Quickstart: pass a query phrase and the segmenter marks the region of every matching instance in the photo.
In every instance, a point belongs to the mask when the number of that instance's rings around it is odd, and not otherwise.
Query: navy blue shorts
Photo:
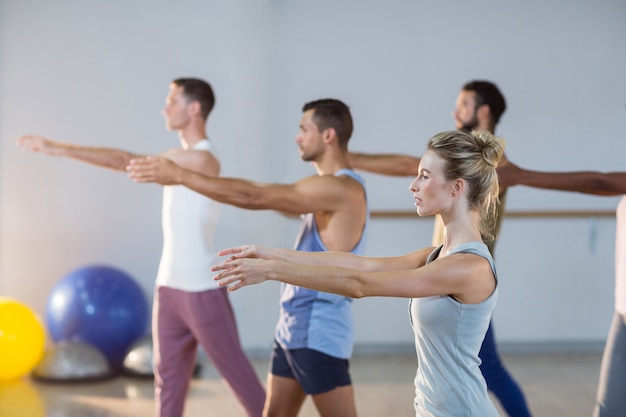
[[[330,356],[315,350],[303,348],[302,349],[284,350],[275,340],[270,359],[270,373],[277,376],[295,379],[299,382],[305,393],[309,395],[314,395],[323,393],[339,387],[351,385],[351,379],[349,373],[349,361],[345,359],[341,359]]]

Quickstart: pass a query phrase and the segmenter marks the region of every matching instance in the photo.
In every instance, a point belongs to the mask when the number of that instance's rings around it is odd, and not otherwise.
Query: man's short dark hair
[[[303,107],[302,111],[315,110],[312,119],[317,126],[320,132],[332,127],[337,134],[339,146],[344,150],[347,150],[347,144],[352,134],[353,128],[353,123],[349,108],[346,104],[339,100],[335,99],[321,99],[306,103]]]
[[[190,102],[197,101],[200,103],[202,115],[206,121],[215,104],[215,97],[212,88],[209,83],[203,80],[195,78],[179,78],[172,81],[172,84],[183,88],[183,94]]]
[[[494,126],[498,124],[501,116],[506,111],[506,100],[498,87],[493,82],[482,80],[475,80],[467,83],[463,86],[462,90],[467,91],[473,91],[476,95],[476,103],[477,107],[484,104],[488,105],[493,119]]]

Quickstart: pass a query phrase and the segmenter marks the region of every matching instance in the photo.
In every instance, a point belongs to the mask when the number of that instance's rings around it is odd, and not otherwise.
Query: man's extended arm
[[[546,172],[523,169],[504,158],[497,170],[501,188],[517,185],[523,185],[536,188],[584,193],[598,195],[615,195],[626,194],[626,172],[612,172],[606,173],[590,171],[564,172]],[[371,154],[350,152],[349,157],[350,163],[354,168],[374,173],[393,176],[413,176],[417,174],[420,158],[407,155],[395,154]]]
[[[571,191],[597,195],[613,195],[626,194],[626,173],[620,172],[605,173],[595,172],[573,172],[549,173],[534,171],[526,171],[522,178],[520,178],[519,184],[534,187],[554,190]]]
[[[152,156],[131,161],[127,169],[131,178],[137,182],[152,182],[164,185],[181,185],[215,200],[241,208],[254,210],[267,209],[275,210],[286,213],[296,214],[320,211],[332,211],[345,200],[345,187],[333,176],[326,176],[314,175],[303,179],[293,184],[278,184],[260,183],[240,178],[212,177],[184,168],[161,156]]]
[[[508,185],[522,185],[536,188],[565,191],[577,192],[596,195],[605,195],[603,196],[626,194],[626,172],[611,172],[605,173],[593,171],[557,172],[546,172],[523,169],[507,160],[507,164],[498,167],[498,174],[507,178]]]
[[[395,176],[416,176],[419,168],[420,158],[407,155],[397,154],[372,154],[349,152],[348,156],[351,166],[356,169],[384,175]]]
[[[57,156],[62,156],[74,159],[94,165],[119,171],[125,171],[127,166],[131,159],[142,156],[141,155],[118,149],[83,146],[75,144],[59,142],[41,136],[33,135],[21,136],[17,141],[17,145],[23,149],[48,155]]]

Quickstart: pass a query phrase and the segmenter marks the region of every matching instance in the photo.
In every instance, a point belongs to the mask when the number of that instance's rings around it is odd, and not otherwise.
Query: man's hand
[[[61,144],[58,143],[52,140],[39,135],[26,135],[21,137],[16,141],[16,145],[24,150],[28,151],[35,152],[43,153],[49,155],[54,155],[59,153],[62,148]]]
[[[161,156],[148,156],[148,157],[137,159],[132,159],[126,169],[129,173],[128,176],[136,182],[143,183],[157,183],[161,185],[178,185],[182,183],[182,174],[184,170],[173,162],[166,158]]]

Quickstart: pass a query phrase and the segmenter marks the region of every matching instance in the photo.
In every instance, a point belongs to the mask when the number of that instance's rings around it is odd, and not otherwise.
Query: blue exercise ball
[[[48,331],[55,342],[66,340],[73,341],[81,341],[92,345],[100,350],[114,368],[120,368],[128,349],[135,340],[144,335],[148,322],[149,314],[147,300],[140,286],[126,273],[115,267],[96,265],[80,268],[63,277],[52,289],[47,304],[46,316]]]

